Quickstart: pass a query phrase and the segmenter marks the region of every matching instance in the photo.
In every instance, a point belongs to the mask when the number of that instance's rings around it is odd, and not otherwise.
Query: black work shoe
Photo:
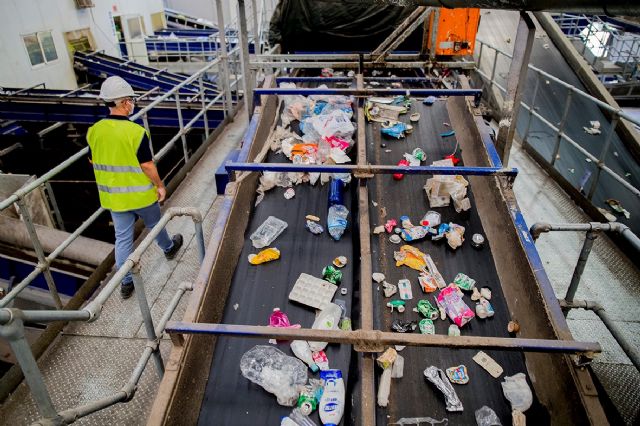
[[[182,246],[183,244],[183,238],[181,234],[177,234],[172,237],[173,247],[167,252],[165,252],[165,256],[167,260],[171,260],[175,258],[176,255]]]
[[[132,294],[134,290],[134,285],[131,281],[130,283],[122,283],[120,289],[120,294],[123,300],[124,299],[128,299]]]

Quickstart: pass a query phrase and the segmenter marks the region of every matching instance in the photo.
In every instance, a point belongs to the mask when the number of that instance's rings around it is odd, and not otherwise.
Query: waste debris
[[[338,287],[328,282],[305,273],[301,273],[291,290],[289,294],[289,300],[297,302],[311,307],[317,309],[322,309],[330,303]]]
[[[265,263],[271,261],[276,260],[280,258],[280,250],[274,247],[269,248],[265,249],[256,254],[249,254],[248,259],[249,263],[253,265],[257,265]]]
[[[489,318],[494,316],[494,310],[492,306],[488,300],[482,297],[481,297],[478,303],[475,308],[475,311],[478,318],[483,319]]]
[[[289,188],[283,193],[284,198],[288,200],[293,198],[295,195],[295,191],[293,188]]]
[[[406,307],[405,308],[406,303],[402,300],[393,300],[386,303],[386,306],[390,308],[392,313],[393,312],[395,308],[399,313],[403,313],[405,311]]]
[[[287,355],[275,347],[264,345],[257,345],[243,354],[240,363],[240,369],[243,376],[276,396],[279,404],[285,406],[294,406],[297,402],[299,395],[299,387],[307,384],[307,367],[299,359]]]
[[[383,369],[378,385],[377,402],[378,406],[383,407],[387,407],[389,401],[389,397],[391,384],[392,368],[397,356],[397,352],[392,348],[388,348],[381,356],[376,359],[378,366]]]
[[[620,202],[621,201],[619,201],[615,199],[608,199],[604,202],[611,207],[611,209],[617,213],[622,214],[624,215],[626,219],[630,219],[630,212],[624,208]]]
[[[269,216],[254,232],[250,237],[251,242],[255,248],[261,248],[266,247],[272,243],[288,226],[287,222],[284,221],[273,216]]]
[[[403,333],[408,332],[412,332],[416,329],[417,325],[415,321],[407,320],[403,320],[397,319],[392,322],[392,323],[391,327],[393,331]]]
[[[347,260],[346,256],[338,256],[332,261],[333,265],[339,268],[343,268],[347,264],[348,260]]]
[[[380,283],[382,283],[385,279],[385,275],[381,273],[377,272],[376,272],[372,274],[372,278],[375,282]]]
[[[456,412],[463,411],[463,406],[453,387],[442,370],[434,366],[429,366],[424,371],[424,375],[428,381],[435,385],[437,389],[441,391],[445,397],[445,407],[448,412]]]
[[[417,312],[426,318],[431,320],[435,320],[439,317],[439,312],[438,308],[434,307],[427,299],[422,299],[418,301],[417,307],[412,310],[415,312]]]
[[[460,328],[455,324],[451,324],[448,328],[448,336],[460,336],[461,334]]]
[[[326,371],[330,369],[329,364],[328,358],[326,355],[325,351],[321,350],[312,353],[312,357],[314,362],[318,367],[321,371]]]
[[[312,234],[317,235],[321,234],[324,232],[324,228],[320,224],[315,221],[309,220],[307,220],[305,226]]]
[[[412,295],[411,284],[410,280],[406,279],[403,279],[399,280],[398,285],[397,285],[399,290],[400,298],[404,300],[408,300],[412,299]]]
[[[601,126],[599,121],[595,120],[595,121],[589,121],[590,127],[583,127],[585,133],[592,135],[597,135],[601,134],[600,126]]]
[[[465,274],[463,273],[458,273],[454,279],[454,284],[455,284],[461,289],[465,291],[471,291],[474,289],[476,281]]]
[[[477,426],[502,426],[500,420],[495,412],[489,407],[486,405],[475,411],[475,417]]]
[[[445,370],[446,375],[451,383],[460,384],[466,384],[469,382],[469,378],[466,365],[460,365],[458,366],[450,367]]]
[[[337,330],[342,311],[340,307],[334,303],[328,303],[318,314],[312,326],[312,329],[321,330]],[[329,342],[320,342],[312,341],[308,343],[313,352],[317,352],[325,349]]]
[[[452,199],[456,212],[466,211],[471,208],[470,200],[467,197],[467,191],[468,181],[459,175],[435,175],[431,178],[427,179],[426,183],[424,187],[431,208],[448,206]],[[450,159],[434,161],[431,165],[438,167],[453,167],[455,163]]]
[[[392,296],[397,293],[398,289],[396,285],[385,282],[387,281],[383,282],[383,288],[384,296],[388,298]]]
[[[430,273],[425,271],[419,274],[418,279],[420,285],[423,292],[428,293],[435,292],[438,288],[438,283],[434,276]]]
[[[449,424],[448,418],[444,418],[441,420],[437,420],[430,417],[415,417],[411,418],[401,418],[396,422],[387,423],[388,426],[397,425],[403,426],[408,425],[424,426],[423,423],[428,423],[432,426],[441,424],[445,426]]]
[[[342,271],[332,265],[327,265],[329,266],[324,267],[322,271],[322,275],[323,279],[335,285],[340,285],[342,278]]]
[[[394,252],[394,258],[398,267],[403,265],[411,268],[421,272],[426,270],[427,262],[426,255],[416,248],[412,246],[406,245],[401,246],[399,251]]]
[[[312,372],[316,373],[319,369],[318,365],[314,361],[312,352],[309,346],[308,342],[301,340],[295,340],[290,343],[291,350],[296,357],[308,365]]]
[[[433,320],[426,318],[419,321],[418,326],[419,329],[422,334],[426,334],[433,335],[435,334],[435,326],[433,322]]]
[[[518,373],[512,376],[505,376],[504,380],[501,384],[505,398],[511,403],[512,415],[515,413],[515,417],[524,419],[524,412],[528,410],[531,406],[533,401],[533,397],[532,392],[528,384],[524,373]]]
[[[479,351],[472,359],[479,365],[486,370],[489,374],[495,378],[498,378],[503,372],[503,368],[492,358],[483,351]]]
[[[323,424],[338,425],[342,418],[344,410],[345,400],[345,389],[341,370],[335,370],[322,371],[320,374],[324,387],[322,396],[320,400],[319,411],[320,419]]]
[[[459,327],[461,327],[468,323],[475,315],[471,309],[466,304],[458,293],[458,289],[455,285],[450,285],[441,290],[436,299],[437,303],[444,308],[451,321],[452,321]]]

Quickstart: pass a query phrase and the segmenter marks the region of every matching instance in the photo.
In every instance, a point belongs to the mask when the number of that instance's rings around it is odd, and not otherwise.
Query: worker
[[[135,107],[135,93],[130,85],[121,77],[111,76],[103,82],[99,95],[109,108],[110,115],[99,121],[89,128],[87,135],[101,206],[110,211],[115,231],[115,255],[117,268],[121,268],[127,258],[133,251],[134,225],[137,218],[141,218],[147,228],[152,228],[159,222],[161,215],[159,204],[166,199],[166,188],[160,178],[151,153],[148,134],[144,128],[128,119]],[[156,237],[156,242],[163,251],[166,259],[171,260],[175,257],[183,243],[183,236],[177,233],[171,239],[164,228]],[[130,298],[134,288],[130,271],[121,282],[120,293],[123,299]]]

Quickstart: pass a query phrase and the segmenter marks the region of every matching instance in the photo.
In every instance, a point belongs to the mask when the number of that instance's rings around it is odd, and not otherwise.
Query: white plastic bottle
[[[294,355],[308,365],[312,372],[317,372],[319,368],[316,364],[313,359],[313,355],[308,342],[300,340],[293,340],[290,345],[292,351]]]
[[[342,315],[342,309],[339,305],[332,303],[328,303],[325,307],[317,316],[312,326],[313,329],[324,330],[337,330],[341,315]],[[328,343],[326,342],[316,342],[312,341],[308,343],[312,351],[313,352],[317,352],[325,349]]]
[[[337,426],[340,422],[344,411],[345,399],[345,389],[341,371],[336,369],[334,370],[320,371],[320,377],[324,383],[324,390],[320,401],[319,412],[320,419],[324,425],[333,426]]]

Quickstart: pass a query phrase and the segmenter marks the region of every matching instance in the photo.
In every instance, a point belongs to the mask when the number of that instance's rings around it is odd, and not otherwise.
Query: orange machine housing
[[[452,9],[440,8],[438,13],[432,13],[430,19],[428,35],[428,48],[431,53],[435,48],[435,55],[442,56],[457,56],[472,55],[474,50],[476,35],[478,29],[480,18],[480,10],[476,8],[458,9]],[[433,46],[433,38],[432,31],[434,27],[434,18],[438,14],[438,19],[436,30],[435,46]]]

